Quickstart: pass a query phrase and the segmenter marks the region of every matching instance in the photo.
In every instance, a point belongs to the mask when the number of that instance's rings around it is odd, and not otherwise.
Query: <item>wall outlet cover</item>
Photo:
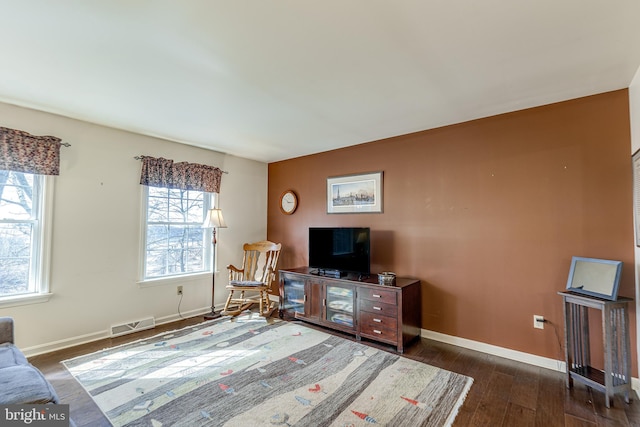
[[[544,316],[538,315],[534,315],[533,317],[534,319],[533,324],[534,328],[540,329],[544,329]]]

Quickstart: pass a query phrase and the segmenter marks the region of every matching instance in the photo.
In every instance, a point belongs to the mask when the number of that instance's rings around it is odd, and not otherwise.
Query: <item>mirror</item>
[[[618,261],[578,257],[573,257],[570,270],[566,289],[575,292],[593,296],[609,300],[616,300],[618,291],[623,261]]]

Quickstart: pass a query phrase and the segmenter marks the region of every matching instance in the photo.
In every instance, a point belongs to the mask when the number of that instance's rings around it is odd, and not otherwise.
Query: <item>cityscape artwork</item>
[[[371,173],[327,178],[327,213],[378,213],[382,212],[382,172]]]

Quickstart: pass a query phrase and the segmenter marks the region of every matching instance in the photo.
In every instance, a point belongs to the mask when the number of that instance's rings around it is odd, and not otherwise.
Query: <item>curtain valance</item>
[[[51,136],[35,136],[23,131],[0,127],[0,170],[7,170],[19,172],[47,175],[59,175],[60,155],[61,139]]]
[[[155,158],[147,156],[140,156],[142,163],[140,184],[150,186],[182,189],[185,190],[194,190],[215,193],[219,193],[221,180],[222,170],[216,167],[205,165],[184,162],[174,163],[174,161],[162,158]]]

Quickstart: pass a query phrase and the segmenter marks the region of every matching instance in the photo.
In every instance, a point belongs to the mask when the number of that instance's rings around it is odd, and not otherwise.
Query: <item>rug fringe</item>
[[[445,427],[451,427],[457,416],[459,412],[459,410],[462,406],[474,381],[473,377],[468,377],[467,383],[463,391],[460,395],[453,409],[450,413],[445,425]]]

